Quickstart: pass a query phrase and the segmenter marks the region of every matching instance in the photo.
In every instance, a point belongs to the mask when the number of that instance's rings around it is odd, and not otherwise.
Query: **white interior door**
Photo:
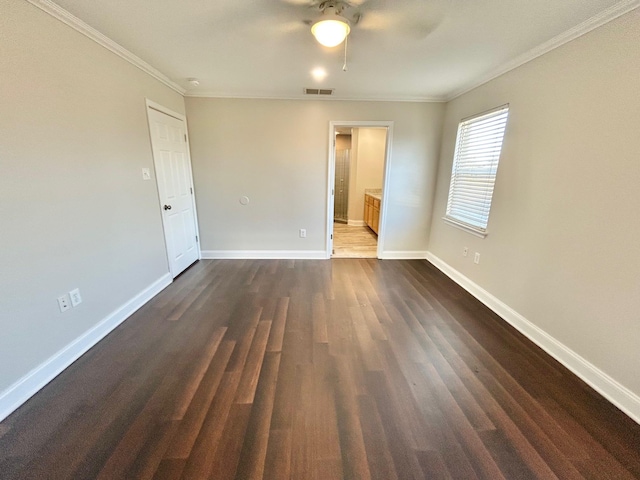
[[[170,271],[174,278],[199,258],[199,254],[195,208],[190,161],[187,145],[185,122],[148,106],[148,114],[156,176]]]

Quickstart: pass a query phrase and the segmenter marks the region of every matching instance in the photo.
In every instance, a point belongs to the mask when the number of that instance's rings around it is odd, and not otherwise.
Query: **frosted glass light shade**
[[[313,24],[311,31],[318,42],[323,45],[329,47],[334,47],[342,43],[351,30],[345,19],[337,15],[328,15],[323,19]]]

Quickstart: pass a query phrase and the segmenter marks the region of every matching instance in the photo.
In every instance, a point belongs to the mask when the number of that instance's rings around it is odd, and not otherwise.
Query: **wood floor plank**
[[[354,381],[348,365],[348,358],[334,358],[333,368],[335,381],[335,392],[338,424],[339,428],[341,450],[343,459],[344,477],[348,479],[366,480],[371,478],[359,415],[357,399],[358,393],[354,386]]]
[[[252,404],[257,386],[258,380],[264,359],[265,351],[271,327],[271,321],[259,321],[251,346],[246,359],[239,385],[234,402],[242,404]]]
[[[156,432],[144,445],[136,457],[130,468],[126,469],[124,476],[129,476],[141,480],[152,479],[157,471],[163,458],[164,453],[178,426],[178,421],[160,422],[156,427]]]
[[[228,441],[222,437],[233,403],[233,399],[240,380],[241,372],[236,370],[224,373],[218,390],[212,404],[185,465],[181,478],[185,479],[202,478],[208,478],[212,471],[213,465],[216,460],[216,452],[220,443]],[[235,413],[243,413],[236,410]]]
[[[186,461],[181,459],[168,459],[164,458],[160,463],[155,473],[154,472],[153,480],[170,480],[180,478],[185,465]]]
[[[289,297],[282,297],[278,299],[276,309],[272,323],[272,327],[270,332],[270,336],[267,344],[266,351],[271,352],[281,352],[284,335],[289,304]]]
[[[324,296],[322,292],[318,292],[313,296],[312,305],[313,338],[314,343],[328,343],[328,339],[326,319],[326,308]]]
[[[217,260],[197,262],[169,286],[0,424],[0,479],[5,480],[44,478],[67,479],[124,478],[147,479],[293,479],[299,480],[382,479],[563,479],[640,479],[640,427],[428,262],[421,260],[336,259],[332,260]]]
[[[196,478],[208,478],[211,480],[231,480],[235,478],[247,427],[249,423],[252,405],[235,403],[231,406],[228,417],[221,435],[221,440],[216,446],[214,451],[212,464],[209,468],[208,475],[202,475]]]
[[[179,425],[176,433],[165,453],[165,459],[187,459],[200,432],[212,402],[221,382],[229,360],[236,345],[235,341],[224,340],[217,351],[212,360],[210,367],[203,378]]]
[[[264,365],[261,372],[255,396],[254,407],[251,411],[251,416],[239,462],[237,477],[249,480],[261,480],[264,474],[274,401],[281,356],[280,352],[269,352],[265,354]]]
[[[453,478],[449,472],[443,459],[439,452],[429,451],[421,451],[416,453],[419,462],[427,478],[435,480],[449,480]]]
[[[399,478],[396,472],[387,437],[384,429],[384,425],[381,419],[374,400],[370,396],[364,395],[358,395],[358,405],[360,414],[360,418],[370,471],[372,480],[395,480]]]
[[[310,414],[315,426],[315,455],[317,460],[314,466],[317,479],[338,480],[344,477],[340,441],[335,392],[336,387],[332,369],[333,360],[329,353],[328,345],[324,343],[319,343],[314,346],[314,361],[313,408]]]
[[[314,377],[313,379],[314,367],[311,363],[305,363],[298,366],[299,377],[300,381],[300,396],[295,406],[292,427],[291,478],[313,478],[315,469],[317,441],[316,428],[312,412],[314,407],[313,389]]]
[[[171,418],[173,420],[182,420],[206,372],[210,365],[214,355],[215,355],[227,329],[226,327],[221,327],[216,329],[203,353],[198,359],[192,374],[191,379],[184,388],[182,397]]]
[[[267,454],[265,461],[265,467],[263,479],[284,480],[290,479],[291,465],[292,437],[292,432],[288,429],[281,430],[276,428],[270,432]]]

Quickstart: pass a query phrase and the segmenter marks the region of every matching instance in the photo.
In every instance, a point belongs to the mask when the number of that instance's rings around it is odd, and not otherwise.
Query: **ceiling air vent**
[[[324,95],[329,96],[333,94],[334,90],[335,89],[325,89],[309,88],[305,88],[303,92],[307,95]]]

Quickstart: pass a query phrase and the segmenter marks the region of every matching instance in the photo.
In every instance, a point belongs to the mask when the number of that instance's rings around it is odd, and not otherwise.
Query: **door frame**
[[[189,177],[190,185],[193,190],[191,197],[192,206],[194,215],[195,228],[197,239],[197,257],[199,261],[202,257],[199,228],[199,224],[195,198],[196,194],[194,184],[190,148],[190,138],[186,116],[170,109],[145,97],[145,113],[147,117],[147,122],[149,130],[149,136],[152,158],[153,170],[156,183],[156,190],[159,209],[163,227],[163,239],[165,246],[165,252],[170,273],[174,279],[177,275],[172,270],[165,233],[165,218],[162,214],[157,172],[155,165],[156,164],[152,144],[152,129],[149,114],[149,108],[179,120],[184,123],[186,138],[186,152],[188,161]]]
[[[378,232],[377,251],[377,258],[382,258],[384,250],[384,243],[386,227],[388,197],[386,188],[389,183],[390,166],[391,164],[393,131],[394,121],[329,121],[329,144],[327,190],[327,204],[326,219],[327,223],[326,250],[326,258],[330,259],[332,255],[333,245],[333,221],[334,199],[335,169],[335,143],[336,129],[341,127],[356,128],[387,128],[385,150],[385,156],[383,170],[383,177],[382,186],[383,194],[380,207],[380,216]]]

